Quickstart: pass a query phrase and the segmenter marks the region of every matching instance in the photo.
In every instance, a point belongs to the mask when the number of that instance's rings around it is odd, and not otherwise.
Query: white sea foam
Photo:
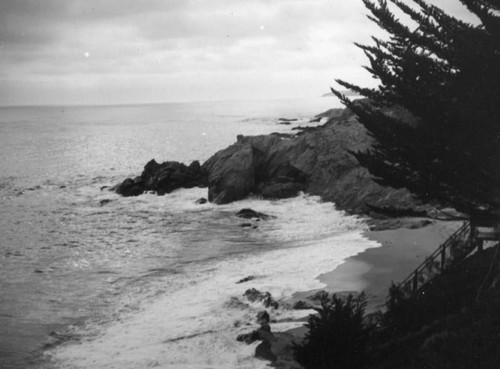
[[[210,259],[186,265],[181,273],[152,280],[147,289],[163,289],[162,295],[148,293],[148,299],[144,293],[130,294],[125,298],[132,300],[143,299],[136,309],[99,328],[97,337],[84,337],[80,344],[71,343],[57,348],[50,353],[59,368],[145,368],[149,367],[170,368],[264,368],[268,364],[253,357],[255,346],[236,342],[236,336],[255,328],[254,317],[263,306],[252,304],[245,308],[228,306],[227,302],[233,297],[245,302],[243,294],[246,289],[252,288],[270,292],[277,301],[288,300],[295,291],[316,289],[324,287],[315,277],[336,267],[347,257],[378,244],[362,237],[363,224],[359,219],[347,216],[328,203],[321,203],[318,198],[302,195],[294,199],[274,201],[250,199],[223,206],[205,205],[192,205],[195,199],[201,195],[200,189],[178,191],[155,201],[147,196],[139,200],[130,200],[140,207],[146,207],[151,212],[168,210],[175,213],[192,212],[198,215],[190,219],[205,222],[215,218],[227,230],[233,230],[230,236],[233,244],[248,242],[247,247],[255,247],[255,252],[235,253],[228,252],[224,258]],[[237,226],[242,221],[233,214],[244,206],[277,217],[267,221],[256,222],[258,229],[243,229]],[[280,308],[276,310],[270,309],[271,317],[281,320],[305,313]],[[280,324],[271,324],[274,331],[290,328],[290,323]],[[243,284],[235,283],[250,274],[256,278]]]

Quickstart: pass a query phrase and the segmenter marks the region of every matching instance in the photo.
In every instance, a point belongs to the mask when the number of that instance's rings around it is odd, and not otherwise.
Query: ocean
[[[377,245],[361,236],[366,227],[362,219],[348,215],[316,197],[303,194],[295,198],[275,201],[250,198],[227,205],[196,204],[196,200],[207,196],[207,189],[181,189],[161,197],[151,194],[125,199],[103,188],[140,174],[148,160],[204,161],[217,151],[235,142],[237,134],[251,135],[290,131],[294,126],[306,124],[312,116],[333,107],[341,107],[331,97],[305,100],[203,102],[116,106],[0,107],[0,355],[0,368],[264,368],[268,364],[254,357],[255,344],[249,345],[235,341],[236,335],[250,331],[255,325],[255,314],[263,307],[252,304],[235,304],[249,287],[270,292],[277,301],[286,301],[296,292],[323,288],[317,276],[333,269],[347,257]],[[308,314],[283,308],[270,311],[273,331],[282,331],[298,325],[290,319]],[[258,223],[256,229],[239,227],[243,221],[235,216],[238,210],[249,207],[275,217]],[[278,125],[279,117],[299,119],[291,125]],[[247,283],[235,283],[248,276],[256,277]]]

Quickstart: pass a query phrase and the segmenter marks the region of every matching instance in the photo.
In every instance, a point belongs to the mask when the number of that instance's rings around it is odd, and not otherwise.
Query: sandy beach
[[[462,224],[458,221],[434,221],[427,226],[415,229],[410,227],[420,220],[408,220],[405,227],[394,229],[371,231],[365,233],[365,237],[378,242],[380,247],[368,249],[347,259],[340,265],[330,272],[320,275],[319,280],[327,286],[323,289],[330,293],[366,292],[368,300],[368,313],[383,307],[391,282],[397,283],[407,277],[414,269]],[[317,291],[299,292],[294,297],[298,299],[303,299]]]

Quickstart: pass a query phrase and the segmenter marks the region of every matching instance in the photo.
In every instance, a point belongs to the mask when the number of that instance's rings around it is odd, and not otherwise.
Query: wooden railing
[[[470,223],[467,221],[456,231],[415,269],[406,279],[399,283],[396,287],[401,297],[409,297],[415,294],[434,277],[455,264],[460,262],[472,252],[477,245],[472,240]]]

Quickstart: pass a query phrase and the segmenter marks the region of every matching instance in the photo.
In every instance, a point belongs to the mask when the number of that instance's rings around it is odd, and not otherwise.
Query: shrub
[[[366,365],[368,357],[368,342],[372,328],[364,322],[364,312],[366,305],[366,298],[363,292],[357,298],[350,295],[344,300],[334,294],[330,297],[326,294],[321,297],[321,307],[315,309],[318,314],[310,316],[307,325],[309,330],[305,337],[303,343],[294,346],[295,359],[307,369],[361,368]]]

